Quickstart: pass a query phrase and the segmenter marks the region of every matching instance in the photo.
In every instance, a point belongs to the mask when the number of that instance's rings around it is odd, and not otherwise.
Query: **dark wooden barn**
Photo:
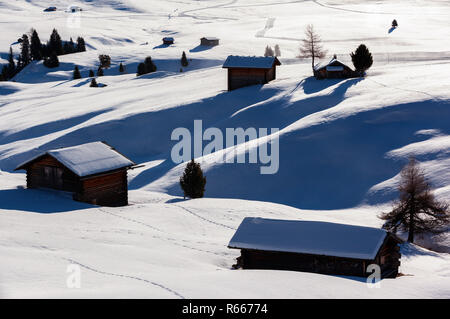
[[[318,79],[327,79],[346,78],[350,78],[355,76],[355,72],[351,68],[340,61],[339,61],[335,55],[332,60],[325,64],[317,65],[314,69],[314,76]]]
[[[27,188],[49,188],[73,193],[73,199],[79,201],[102,206],[124,206],[128,204],[128,193],[127,170],[136,164],[110,146],[103,142],[94,142],[71,147],[52,150],[39,154],[18,166],[16,170],[26,169],[27,175]]]
[[[228,89],[229,91],[247,86],[259,84],[265,84],[275,79],[276,79],[276,67],[282,64],[280,62],[276,57],[255,57],[233,56],[229,56],[222,67],[228,70]]]
[[[372,264],[380,265],[382,278],[393,278],[397,276],[400,263],[399,241],[396,237],[381,229],[323,222],[278,220],[257,218],[245,218],[227,247],[241,250],[241,255],[237,260],[236,266],[245,269],[268,269],[300,271],[334,275],[366,277],[373,272],[367,272],[367,267]]]
[[[215,46],[219,45],[219,39],[215,37],[204,37],[200,39],[201,43],[199,43],[203,46]]]
[[[163,44],[165,45],[169,45],[174,44],[174,38],[172,37],[165,37],[161,40],[163,40]]]

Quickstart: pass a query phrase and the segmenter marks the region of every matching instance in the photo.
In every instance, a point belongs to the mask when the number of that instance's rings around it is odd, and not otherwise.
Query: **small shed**
[[[325,274],[366,277],[370,275],[367,271],[367,267],[372,264],[380,265],[382,278],[393,278],[397,276],[400,263],[399,240],[394,236],[382,229],[324,222],[288,220],[281,220],[257,218],[245,218],[230,241],[228,247],[242,250],[236,266],[246,269],[269,269],[301,271]]]
[[[259,57],[237,56],[229,56],[224,63],[223,68],[228,69],[228,89],[229,91],[243,87],[258,84],[265,84],[275,79],[276,79],[276,67],[282,64],[280,62],[277,57]]]
[[[57,10],[58,9],[54,6],[51,6],[43,10],[45,12],[53,12]]]
[[[174,44],[174,38],[172,37],[165,37],[161,40],[163,40],[163,44],[165,45],[169,45]]]
[[[350,67],[346,65],[342,62],[337,59],[336,54],[328,63],[316,65],[314,69],[314,76],[318,79],[327,79],[334,78],[332,79],[341,78],[347,78],[354,77],[355,73]]]
[[[200,45],[205,46],[215,46],[219,45],[219,38],[213,37],[204,37],[199,40],[201,41]]]
[[[49,188],[73,193],[73,200],[104,206],[124,206],[128,204],[127,170],[136,164],[104,142],[93,142],[76,146],[51,150],[36,155],[18,166],[16,170],[24,169],[27,173],[27,188]]]

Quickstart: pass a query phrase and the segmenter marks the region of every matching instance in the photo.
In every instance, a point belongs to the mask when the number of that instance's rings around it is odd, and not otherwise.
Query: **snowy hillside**
[[[70,1],[0,1],[0,63],[7,63],[10,45],[17,55],[21,47],[16,39],[34,27],[44,42],[55,27],[63,39],[84,37],[88,51],[59,57],[60,67],[48,70],[41,62],[33,62],[11,80],[0,84],[0,297],[248,297],[287,298],[314,297],[450,297],[450,256],[410,245],[403,245],[400,271],[407,276],[383,281],[380,289],[368,289],[364,280],[294,272],[230,270],[239,253],[225,248],[244,217],[314,220],[380,227],[379,213],[390,210],[390,202],[395,198],[400,169],[412,154],[420,161],[440,200],[450,200],[450,50],[445,40],[450,33],[450,4],[445,1],[356,1],[187,0],[182,2],[126,0]],[[68,195],[40,190],[25,190],[24,172],[12,172],[18,164],[44,150],[94,141],[106,141],[142,167],[129,172],[130,206],[126,208],[101,208],[73,202]],[[206,199],[183,201],[178,180],[186,164],[176,165],[171,159],[173,129],[183,127],[193,130],[194,120],[202,120],[203,128],[278,128],[280,153],[278,174],[260,175],[260,165],[217,163],[211,160],[225,153],[238,155],[256,147],[265,140],[254,140],[198,159],[207,178]],[[366,78],[316,81],[312,76],[310,60],[296,58],[305,25],[313,22],[328,52],[325,62],[334,54],[351,65],[349,54],[364,42],[373,54],[374,63]],[[264,86],[254,86],[227,92],[227,73],[221,66],[228,55],[263,55],[266,45],[280,45],[282,65],[277,68],[277,79]],[[98,54],[109,54],[113,63],[98,80],[105,88],[89,88],[88,71],[98,69]],[[66,289],[66,266],[72,262],[82,267],[83,289]],[[137,65],[150,55],[159,71],[136,78]],[[220,37],[220,45],[208,49],[199,45],[201,36]],[[444,236],[444,241],[432,247],[449,253],[450,239]],[[65,10],[72,3],[84,8],[79,17]],[[184,50],[191,64],[180,72],[180,57]],[[161,45],[163,36],[175,37],[175,44],[168,47]],[[75,64],[80,68],[82,80],[71,80]],[[57,6],[57,12],[42,12],[47,6]],[[396,30],[390,28],[394,17],[400,24]],[[120,62],[126,66],[125,75],[119,72]],[[269,282],[273,290],[264,289]]]

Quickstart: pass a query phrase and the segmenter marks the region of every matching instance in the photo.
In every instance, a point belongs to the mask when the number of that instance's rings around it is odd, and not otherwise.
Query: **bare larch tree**
[[[414,243],[415,234],[426,233],[438,234],[446,230],[450,222],[450,215],[448,203],[439,202],[435,199],[430,186],[426,179],[423,171],[415,159],[411,158],[408,164],[402,169],[400,183],[398,188],[400,196],[392,211],[381,215],[380,218],[386,221],[383,228],[396,233],[399,228],[404,231],[408,231],[408,242]]]
[[[312,68],[314,73],[315,58],[324,58],[327,51],[323,49],[322,42],[320,36],[316,33],[312,24],[308,24],[305,30],[305,38],[303,39],[299,50],[300,50],[299,58],[312,58]]]

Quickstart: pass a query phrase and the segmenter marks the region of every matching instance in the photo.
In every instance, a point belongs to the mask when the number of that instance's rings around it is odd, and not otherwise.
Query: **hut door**
[[[58,189],[62,189],[63,183],[62,174],[63,176],[63,171],[61,168],[49,166],[45,166],[47,167],[44,167],[44,177],[46,185],[45,186]]]

